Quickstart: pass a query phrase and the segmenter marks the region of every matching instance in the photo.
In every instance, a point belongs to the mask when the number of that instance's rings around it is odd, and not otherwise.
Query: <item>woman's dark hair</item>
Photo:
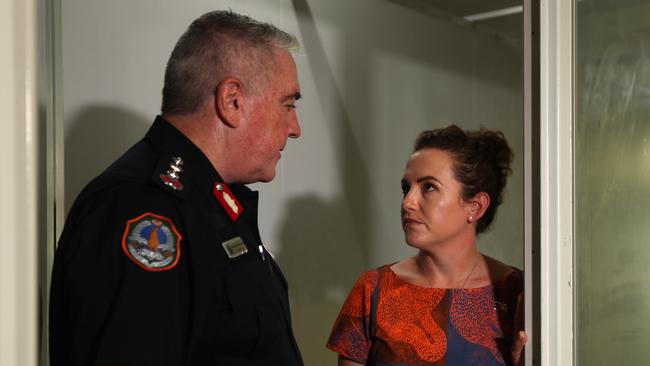
[[[514,155],[502,132],[490,130],[483,128],[473,131],[465,131],[454,124],[443,128],[425,131],[419,134],[415,142],[414,152],[428,148],[434,148],[450,153],[453,159],[453,170],[455,178],[461,183],[462,187],[461,197],[465,200],[469,200],[480,192],[485,192],[489,195],[491,202],[484,214],[480,219],[476,229],[477,233],[483,232],[489,228],[495,216],[498,207],[502,202],[504,189],[506,185],[508,176],[511,172],[510,164]]]

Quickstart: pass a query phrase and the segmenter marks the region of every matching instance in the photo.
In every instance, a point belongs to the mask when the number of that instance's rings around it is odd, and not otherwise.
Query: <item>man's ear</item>
[[[234,128],[238,127],[242,118],[242,101],[244,97],[241,80],[233,77],[225,77],[217,86],[215,92],[215,109],[218,116],[224,123],[230,127]]]
[[[479,192],[473,197],[467,201],[469,213],[472,220],[470,221],[478,221],[484,214],[488,208],[490,204],[490,199],[489,195],[485,192]]]

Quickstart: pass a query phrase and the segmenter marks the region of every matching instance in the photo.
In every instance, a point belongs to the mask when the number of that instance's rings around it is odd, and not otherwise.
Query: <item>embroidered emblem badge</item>
[[[169,187],[173,189],[178,191],[183,190],[183,185],[180,181],[180,174],[183,170],[183,162],[182,158],[178,157],[172,157],[169,170],[165,174],[161,174],[160,177],[164,184]]]
[[[127,221],[126,228],[122,240],[122,246],[123,250],[127,256],[142,268],[149,271],[160,271],[172,269],[178,262],[180,257],[180,242],[182,237],[178,232],[171,220],[162,216],[147,212],[131,220]]]
[[[234,196],[227,185],[223,183],[215,183],[213,191],[213,195],[221,205],[224,209],[232,221],[236,221],[243,211],[244,209],[240,202]]]

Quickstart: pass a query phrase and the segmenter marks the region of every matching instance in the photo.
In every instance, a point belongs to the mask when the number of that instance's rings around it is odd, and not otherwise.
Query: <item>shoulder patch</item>
[[[159,271],[168,270],[176,266],[180,258],[181,251],[180,244],[182,237],[171,220],[165,217],[149,212],[147,212],[137,217],[127,221],[122,240],[122,248],[127,257],[128,257],[143,269],[150,271]]]

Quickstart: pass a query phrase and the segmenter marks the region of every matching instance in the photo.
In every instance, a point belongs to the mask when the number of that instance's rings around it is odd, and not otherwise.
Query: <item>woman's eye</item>
[[[424,192],[428,192],[437,190],[436,189],[436,188],[433,184],[429,183],[424,183],[422,186],[423,193]]]
[[[410,188],[410,187],[406,185],[402,185],[401,187],[402,195],[405,196],[408,192]]]

